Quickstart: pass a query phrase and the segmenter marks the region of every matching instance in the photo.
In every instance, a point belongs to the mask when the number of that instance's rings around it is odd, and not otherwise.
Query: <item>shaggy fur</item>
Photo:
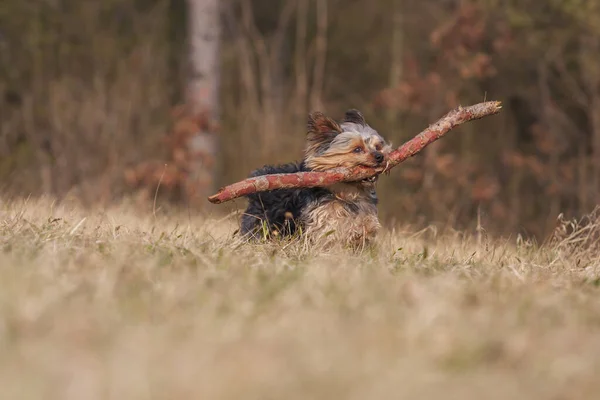
[[[377,197],[375,189],[377,177],[357,182],[339,183],[326,188],[305,188],[281,189],[248,195],[249,204],[241,220],[241,234],[250,237],[281,237],[301,233],[316,241],[328,240],[337,242],[354,247],[369,244],[375,237],[380,225],[377,215]],[[362,166],[377,167],[385,164],[392,147],[376,131],[367,124],[362,114],[357,110],[348,110],[341,125],[319,112],[312,113],[308,120],[308,130],[304,158],[301,162],[274,166],[266,166],[251,173],[250,177],[279,173],[292,173],[304,171],[324,171],[341,166],[346,167]]]

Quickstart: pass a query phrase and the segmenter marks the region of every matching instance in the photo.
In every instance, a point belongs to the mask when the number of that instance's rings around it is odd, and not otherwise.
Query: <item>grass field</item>
[[[1,205],[0,282],[0,399],[10,399],[496,399],[593,399],[600,393],[600,249],[597,243],[600,220],[567,229],[568,233],[541,247],[515,238],[499,240],[456,233],[415,232],[408,229],[382,232],[377,249],[359,254],[314,251],[300,244],[246,245],[231,239],[236,219],[206,220],[186,214],[148,213],[124,206],[105,211],[85,212],[75,207],[31,200]]]

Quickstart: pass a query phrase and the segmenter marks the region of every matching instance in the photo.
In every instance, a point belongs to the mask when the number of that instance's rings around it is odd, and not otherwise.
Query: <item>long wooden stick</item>
[[[402,145],[389,154],[389,162],[385,167],[373,168],[360,166],[352,168],[337,168],[323,172],[303,172],[287,174],[273,174],[249,178],[222,188],[215,194],[207,198],[211,203],[218,204],[253,193],[288,188],[313,187],[324,187],[340,182],[359,181],[379,174],[392,168],[413,156],[457,126],[470,121],[499,113],[502,107],[499,101],[490,101],[466,107],[460,107],[451,111],[412,139]]]

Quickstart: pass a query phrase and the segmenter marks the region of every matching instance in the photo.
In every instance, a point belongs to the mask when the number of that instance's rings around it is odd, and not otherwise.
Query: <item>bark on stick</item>
[[[388,166],[379,168],[360,167],[350,168],[338,168],[323,172],[303,172],[287,174],[275,174],[249,178],[222,188],[215,194],[207,198],[211,203],[218,204],[253,193],[288,188],[313,187],[325,187],[340,182],[359,181],[382,173],[387,171],[423,150],[427,146],[440,138],[455,127],[464,123],[499,113],[501,109],[501,103],[497,101],[489,101],[466,107],[459,107],[451,111],[419,134],[390,153]]]

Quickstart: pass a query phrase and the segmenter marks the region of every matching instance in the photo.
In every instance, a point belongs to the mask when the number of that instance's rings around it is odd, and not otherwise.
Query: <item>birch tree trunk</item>
[[[219,60],[220,38],[220,17],[219,0],[187,0],[188,8],[189,74],[187,84],[187,103],[190,111],[194,116],[205,115],[210,123],[193,136],[188,145],[191,162],[188,186],[195,198],[204,199],[206,195],[215,190],[216,163],[219,144],[214,122],[218,119]]]
[[[592,134],[591,142],[592,148],[592,178],[589,192],[591,193],[592,201],[596,204],[600,203],[600,66],[597,61],[597,52],[600,51],[600,35],[589,34],[585,35],[581,38],[581,72],[583,76],[587,92],[588,104],[588,113]]]

